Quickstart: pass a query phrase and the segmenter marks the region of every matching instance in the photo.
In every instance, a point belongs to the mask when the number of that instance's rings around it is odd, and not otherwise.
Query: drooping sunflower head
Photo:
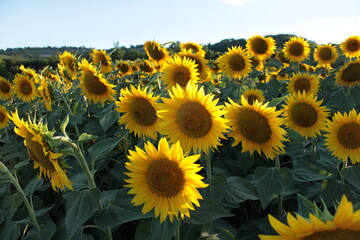
[[[318,75],[305,73],[297,73],[299,74],[294,74],[290,79],[290,81],[288,85],[288,91],[291,93],[301,92],[305,92],[308,94],[316,94],[318,90],[320,81],[320,79]]]
[[[42,75],[47,79],[52,81],[53,82],[60,82],[60,79],[58,74],[52,69],[50,68],[52,67],[46,66],[42,71]]]
[[[315,137],[321,133],[321,131],[325,129],[326,125],[327,118],[329,114],[327,109],[323,106],[319,106],[322,104],[322,100],[317,102],[317,97],[312,94],[308,94],[305,92],[297,92],[289,95],[283,107],[283,111],[285,119],[285,125],[289,128],[293,129],[301,135],[307,138],[310,137]]]
[[[52,111],[52,98],[51,94],[50,87],[49,83],[43,78],[39,78],[41,79],[40,83],[40,87],[38,89],[38,94],[42,100],[39,101],[44,102],[47,111]]]
[[[246,41],[246,49],[247,49],[249,53],[260,60],[264,60],[268,59],[271,55],[275,53],[276,44],[274,39],[272,37],[268,37],[266,38],[262,36],[258,35],[254,35]]]
[[[342,66],[340,70],[337,72],[336,77],[336,83],[341,86],[350,86],[350,87],[354,86],[360,82],[360,59],[356,60],[354,60],[350,61]]]
[[[70,76],[72,80],[76,79],[77,73],[77,64],[75,56],[71,53],[67,51],[66,50],[63,54],[59,55],[60,61],[59,65],[62,66],[63,71],[65,76],[65,72],[70,75]]]
[[[19,69],[22,71],[22,74],[28,76],[30,80],[34,81],[36,84],[38,81],[38,75],[35,70],[29,67],[25,68],[24,65],[20,65]]]
[[[172,143],[179,141],[183,149],[187,152],[192,151],[197,152],[201,151],[208,153],[210,149],[216,148],[220,145],[220,140],[225,138],[224,134],[227,130],[226,120],[222,116],[224,113],[221,106],[216,106],[218,99],[214,99],[214,95],[210,94],[206,94],[203,87],[199,89],[197,85],[188,84],[185,89],[178,85],[171,90],[170,94],[170,99],[166,98],[162,98],[164,103],[159,105],[159,115],[164,121],[160,124],[159,129],[160,133],[166,135]]]
[[[358,114],[354,108],[348,113],[341,114],[340,112],[335,113],[331,121],[327,121],[327,129],[325,130],[329,133],[325,135],[326,139],[325,138],[327,148],[332,152],[332,155],[345,162],[349,159],[354,163],[360,163],[360,114]]]
[[[360,56],[360,36],[351,36],[349,37],[341,43],[340,47],[344,55],[349,58],[355,58]]]
[[[9,118],[5,107],[0,105],[0,129],[7,127],[9,122]]]
[[[132,69],[131,66],[128,61],[126,61],[120,60],[122,61],[117,61],[115,64],[115,70],[116,68],[119,72],[118,73],[119,77],[121,77],[132,73]]]
[[[338,54],[335,46],[334,46],[330,44],[325,44],[327,45],[318,45],[314,52],[314,57],[315,61],[317,61],[320,66],[325,66],[331,64],[335,62],[338,56]]]
[[[16,74],[14,80],[14,86],[15,92],[18,98],[26,102],[30,102],[34,100],[36,97],[37,96],[35,88],[35,83],[29,77],[29,76],[22,74]]]
[[[153,93],[147,94],[147,89],[141,89],[140,85],[136,88],[130,84],[130,89],[121,89],[121,96],[116,103],[116,110],[123,114],[119,120],[119,124],[125,124],[125,128],[134,133],[138,137],[150,137],[154,139],[157,139],[158,126],[161,120],[157,115],[158,105],[157,101],[159,97],[157,96],[153,96]]]
[[[187,42],[185,43],[181,43],[180,46],[181,51],[185,51],[185,52],[190,50],[191,51],[194,53],[198,53],[204,57],[205,57],[205,51],[204,51],[202,46],[196,43],[192,42]]]
[[[197,71],[199,75],[200,81],[206,81],[210,76],[208,64],[208,60],[205,59],[199,52],[195,53],[190,50],[186,50],[188,51],[183,51],[178,53],[178,56],[183,59],[183,58],[187,58],[191,60],[195,63]]]
[[[228,136],[233,137],[235,141],[231,146],[235,146],[242,142],[242,152],[250,151],[251,156],[256,150],[259,154],[263,153],[268,159],[274,159],[276,154],[284,153],[284,146],[282,142],[286,140],[285,137],[286,131],[281,126],[283,123],[283,119],[278,116],[282,113],[280,111],[276,111],[274,106],[271,108],[267,107],[268,103],[263,104],[256,101],[251,106],[243,96],[240,105],[229,99],[230,103],[226,103],[225,113],[225,117],[229,122],[230,130],[231,130]]]
[[[86,96],[89,99],[93,101],[102,103],[109,100],[110,101],[114,100],[113,94],[114,95],[116,90],[112,89],[114,85],[108,83],[106,79],[102,75],[91,62],[89,64],[85,57],[79,65],[80,70],[81,68],[81,73],[80,84],[79,86],[82,90],[82,94]]]
[[[195,163],[200,155],[185,156],[179,142],[171,146],[167,142],[166,138],[161,138],[157,148],[150,142],[145,143],[145,150],[135,147],[135,151],[129,151],[130,155],[128,155],[129,162],[126,163],[126,168],[130,171],[125,173],[130,178],[125,180],[128,184],[124,186],[131,188],[127,194],[135,194],[132,203],[136,206],[143,204],[142,213],[145,214],[153,209],[156,217],[160,217],[160,222],[163,223],[168,216],[172,223],[174,218],[178,218],[179,214],[183,220],[184,216],[190,217],[190,210],[194,210],[194,204],[200,206],[199,201],[202,197],[197,189],[206,187],[208,185],[202,182],[203,176],[196,174],[203,167]]]
[[[277,51],[276,56],[277,59],[281,61],[281,62],[285,64],[289,64],[290,62],[289,60],[285,55],[283,51]]]
[[[160,66],[164,63],[166,62],[169,57],[169,55],[168,51],[157,42],[155,41],[146,41],[144,44],[144,49],[150,61],[154,62],[155,66]]]
[[[10,100],[12,96],[13,92],[12,87],[9,81],[8,81],[4,78],[0,76],[0,99],[6,100]]]
[[[91,55],[92,61],[93,59],[93,64],[96,65],[96,66],[100,64],[100,68],[102,73],[108,72],[112,70],[112,62],[110,57],[106,52],[105,50],[99,50],[93,49]]]
[[[310,52],[310,46],[308,42],[304,38],[298,37],[291,37],[285,44],[283,49],[284,55],[285,57],[289,59],[290,62],[300,62],[306,59],[308,56]]]
[[[69,189],[73,190],[72,185],[66,174],[64,168],[64,164],[58,159],[63,155],[55,152],[52,147],[49,143],[47,139],[52,138],[53,132],[48,131],[47,126],[42,124],[36,124],[31,120],[25,121],[19,118],[18,114],[19,113],[15,112],[8,116],[13,121],[15,125],[14,131],[18,135],[24,138],[24,145],[26,146],[28,154],[30,158],[34,163],[34,169],[39,168],[39,177],[43,176],[43,177],[51,182],[52,188],[57,192],[59,188],[65,190],[65,186]]]
[[[245,98],[249,105],[253,105],[257,100],[260,103],[266,100],[265,99],[263,92],[259,89],[248,89],[244,91],[241,96],[243,96]]]
[[[336,215],[329,217],[333,219],[324,221],[320,218],[310,213],[307,219],[304,218],[298,214],[294,217],[291,213],[287,213],[287,225],[278,220],[270,215],[268,215],[270,224],[279,235],[259,235],[261,240],[272,240],[276,239],[281,240],[338,240],[342,239],[351,240],[355,240],[360,239],[360,210],[354,211],[352,203],[348,201],[345,195],[343,195],[335,214]]]
[[[236,47],[233,47],[228,49],[228,51],[221,56],[220,57],[218,61],[219,61],[219,66],[223,73],[234,78],[240,79],[244,77],[248,76],[251,71],[251,63],[250,58],[240,46]]]
[[[164,81],[167,86],[168,89],[171,90],[171,88],[177,84],[184,88],[185,88],[188,83],[192,84],[196,84],[199,80],[199,75],[197,71],[196,65],[194,61],[187,58],[186,57],[182,58],[176,55],[174,57],[169,59],[164,66],[164,71],[163,69],[164,74],[163,77]]]

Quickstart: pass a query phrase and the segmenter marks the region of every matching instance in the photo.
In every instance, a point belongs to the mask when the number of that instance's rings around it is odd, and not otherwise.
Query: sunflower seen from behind
[[[259,154],[263,153],[268,159],[274,159],[276,154],[280,154],[284,153],[284,144],[281,142],[286,140],[285,137],[286,131],[281,126],[283,123],[283,119],[278,116],[282,113],[275,110],[275,107],[267,107],[268,103],[263,104],[256,101],[251,106],[244,97],[241,97],[241,106],[229,98],[229,103],[225,102],[226,108],[225,119],[229,120],[230,132],[227,136],[235,138],[232,146],[237,146],[240,142],[242,145],[242,152],[250,152],[251,156],[256,150]]]
[[[58,68],[62,71],[62,75],[66,75],[67,74],[69,75],[71,80],[72,80],[76,79],[77,75],[77,64],[75,55],[67,51],[66,50],[63,54],[59,55],[60,63],[59,61]]]
[[[131,202],[136,206],[143,204],[142,213],[145,214],[153,209],[156,218],[160,216],[160,223],[164,222],[168,216],[172,223],[174,218],[178,218],[180,216],[183,220],[185,216],[190,217],[190,210],[194,210],[194,205],[200,206],[199,201],[202,197],[197,188],[203,188],[208,185],[202,182],[203,177],[197,174],[202,168],[199,164],[194,163],[199,159],[200,155],[193,155],[189,156],[182,151],[179,141],[170,147],[166,139],[161,137],[157,148],[150,142],[145,143],[145,151],[136,146],[134,151],[130,150],[128,156],[129,162],[126,163],[126,167],[129,172],[124,172],[129,178],[124,181],[128,183],[125,187],[131,188],[128,193],[135,195]]]
[[[350,159],[352,163],[360,163],[360,114],[358,114],[354,108],[348,113],[344,113],[336,112],[333,116],[331,120],[327,122],[327,126],[326,130],[325,139],[326,143],[325,144],[332,154],[332,155],[345,162]]]
[[[329,216],[328,219],[324,220],[310,213],[306,219],[298,214],[294,217],[291,213],[287,213],[287,225],[281,222],[272,216],[268,214],[269,221],[274,230],[279,234],[277,235],[259,235],[261,240],[356,240],[360,239],[360,210],[354,211],[353,204],[349,202],[345,195],[343,195],[334,216]]]
[[[360,59],[356,60],[354,60],[350,61],[342,66],[338,72],[336,74],[336,83],[341,86],[345,86],[352,87],[359,84],[360,80]]]
[[[220,68],[225,75],[238,79],[240,79],[248,76],[252,69],[251,68],[251,62],[250,58],[243,49],[239,46],[236,47],[234,46],[230,48],[229,47],[227,52],[220,56],[218,60]]]
[[[164,71],[163,78],[164,82],[169,90],[177,84],[184,88],[185,88],[188,83],[193,84],[197,84],[199,80],[199,74],[197,71],[196,65],[194,61],[189,59],[185,57],[184,58],[180,58],[180,57],[175,55],[175,56],[167,61],[164,65],[163,73]]]
[[[276,44],[274,39],[272,37],[268,37],[266,38],[262,36],[258,35],[255,35],[246,40],[246,48],[250,54],[260,60],[260,61],[265,60],[271,57],[271,55],[275,53]]]
[[[290,62],[301,62],[305,60],[308,56],[310,52],[310,47],[309,42],[304,39],[305,38],[297,37],[291,37],[284,45],[283,51],[284,53],[284,57],[288,59],[289,59]]]
[[[115,90],[111,88],[116,87],[109,83],[96,68],[92,63],[90,63],[84,58],[80,64],[78,65],[81,70],[81,74],[79,87],[82,89],[82,94],[86,96],[88,99],[98,103],[102,103],[106,101],[110,101],[114,100],[113,94],[115,94]]]
[[[13,121],[15,125],[14,130],[16,134],[24,138],[24,145],[26,146],[28,154],[30,158],[34,163],[34,169],[39,168],[39,178],[43,176],[46,179],[50,181],[52,187],[56,192],[59,189],[65,190],[65,186],[66,187],[71,190],[73,190],[71,181],[67,177],[64,164],[58,159],[63,155],[55,152],[47,140],[48,138],[52,138],[53,132],[48,131],[47,126],[42,124],[36,124],[31,120],[25,121],[19,118],[18,114],[19,113],[15,112],[8,116]]]
[[[93,49],[91,54],[90,55],[93,61],[92,61],[95,66],[99,65],[100,67],[101,72],[105,73],[111,71],[112,69],[112,62],[110,57],[106,52],[105,50],[99,50]]]
[[[9,119],[7,111],[5,107],[0,105],[0,129],[2,129],[8,126],[9,122]]]
[[[192,150],[196,153],[201,151],[208,153],[210,149],[216,148],[220,145],[220,139],[225,139],[224,133],[227,132],[226,120],[222,116],[224,113],[221,106],[217,106],[218,99],[214,99],[214,94],[206,94],[203,87],[199,88],[195,85],[188,84],[185,89],[178,85],[169,92],[170,98],[162,98],[163,103],[159,105],[159,115],[163,120],[159,127],[160,133],[167,136],[172,144],[179,141],[181,146],[186,152],[190,152]]]
[[[349,58],[355,58],[360,56],[360,36],[351,36],[346,39],[340,44],[340,47],[344,55]]]
[[[46,79],[42,77],[40,79],[40,85],[38,89],[38,94],[41,99],[40,101],[44,103],[47,110],[48,111],[52,111],[52,99],[50,90],[50,86]]]
[[[202,46],[196,43],[192,42],[187,42],[185,43],[181,43],[180,46],[181,51],[185,51],[185,52],[190,50],[191,51],[194,53],[198,53],[202,56],[205,57],[205,51],[204,51]]]
[[[320,80],[319,76],[314,74],[304,73],[296,73],[298,74],[293,74],[291,78],[289,79],[288,88],[288,92],[290,93],[305,92],[308,94],[316,94],[319,88]]]
[[[154,139],[157,139],[158,126],[161,120],[157,115],[158,105],[157,101],[159,97],[157,96],[153,96],[153,93],[147,94],[147,88],[141,89],[139,85],[137,88],[130,84],[130,88],[121,89],[121,96],[116,103],[116,110],[121,113],[125,113],[119,119],[119,124],[125,124],[125,128],[134,133],[136,137],[150,137]]]
[[[327,118],[329,114],[327,108],[321,105],[323,101],[322,100],[318,101],[316,96],[312,94],[306,94],[306,92],[299,92],[291,94],[287,97],[283,106],[283,111],[285,119],[285,125],[289,128],[293,129],[301,135],[307,138],[315,137],[321,133],[321,131],[325,129],[326,125]]]
[[[169,52],[157,42],[155,41],[146,41],[144,44],[144,49],[150,61],[154,63],[155,67],[161,67],[163,63],[164,63],[168,60],[169,56]]]
[[[9,81],[8,81],[4,78],[0,76],[0,99],[6,100],[10,100],[12,96],[13,92],[13,88],[10,83]]]
[[[338,54],[335,46],[334,46],[330,44],[326,44],[324,45],[318,45],[314,52],[314,60],[319,63],[317,64],[320,66],[327,66],[334,63],[337,59],[338,58]]]
[[[23,101],[28,102],[30,102],[34,100],[37,96],[36,92],[35,85],[34,81],[29,78],[29,76],[22,74],[17,73],[15,76],[13,84],[14,84],[14,89],[17,97]]]

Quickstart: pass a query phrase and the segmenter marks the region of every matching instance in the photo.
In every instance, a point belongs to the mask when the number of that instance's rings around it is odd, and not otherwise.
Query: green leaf
[[[255,187],[247,180],[243,178],[235,176],[232,176],[227,179],[228,183],[226,189],[226,195],[225,199],[230,203],[234,203],[236,204],[241,203],[247,200],[258,200],[259,198]]]
[[[202,225],[213,221],[216,219],[223,217],[229,217],[233,216],[233,215],[221,206],[213,201],[209,199],[204,199],[199,201],[200,203],[200,207],[195,207],[195,211],[190,211],[190,218],[185,218],[184,222],[191,224],[193,224]]]
[[[323,193],[322,191],[321,197],[327,205],[331,205],[336,202],[340,202],[341,198],[343,195],[350,196],[352,191],[352,190],[349,186],[349,185],[342,184],[340,181],[331,179],[332,180],[324,181],[323,186]]]
[[[3,210],[9,212],[9,219],[12,219],[17,209],[23,201],[23,198],[21,193],[17,192],[17,193],[5,196],[3,204]]]
[[[218,203],[224,198],[225,194],[226,184],[227,184],[226,175],[222,173],[217,173],[211,177],[211,184],[209,184],[209,186],[201,190],[201,192],[202,196],[213,200],[213,201]],[[208,179],[207,178],[206,183],[209,183]]]
[[[140,220],[140,221],[136,229],[135,236],[135,240],[149,240],[151,235],[151,224],[152,220],[150,219],[146,219],[144,220]]]
[[[63,120],[60,125],[60,130],[63,131],[61,132],[65,134],[66,132],[66,128],[69,122],[69,113]]]
[[[82,133],[79,137],[77,141],[77,142],[81,143],[79,142],[87,142],[98,138],[98,136],[85,133]]]
[[[107,138],[101,141],[96,143],[89,148],[88,150],[91,155],[91,157],[93,161],[106,154],[112,150],[118,143],[118,142],[122,139],[118,137],[116,138]]]
[[[100,118],[99,122],[104,131],[105,131],[110,128],[112,124],[113,124],[117,121],[119,117],[119,113],[116,111],[110,110],[104,115]]]
[[[284,95],[284,96],[276,98],[273,98],[268,105],[268,107],[274,107],[278,105],[284,101],[288,96],[289,95]]]
[[[297,161],[293,161],[293,179],[299,182],[305,182],[321,180],[332,178],[333,176],[325,170],[320,168],[314,164],[304,160],[295,160]]]
[[[280,172],[277,168],[273,167],[272,168],[258,167],[255,171],[256,188],[259,196],[262,207],[265,209],[271,201],[272,200],[277,197],[277,195],[281,193],[283,188],[282,183],[282,178]]]
[[[25,194],[28,196],[32,196],[32,195],[35,191],[41,187],[44,182],[43,178],[34,177],[27,185],[24,189]]]
[[[343,169],[342,168],[341,174],[347,181],[355,187],[360,190],[360,165],[356,165],[354,166],[350,166]]]
[[[297,196],[298,202],[298,209],[297,213],[306,218],[308,217],[310,213],[318,217],[320,214],[320,210],[316,204],[316,203],[310,201],[306,198],[300,194],[298,192]]]
[[[171,240],[177,228],[178,224],[180,224],[180,223],[175,217],[172,223],[169,219],[168,217],[163,223],[160,223],[160,219],[158,218],[153,218],[151,224],[151,240]]]
[[[68,194],[68,198],[66,202],[66,210],[65,221],[67,232],[67,239],[71,239],[78,230],[85,222],[87,220],[95,213],[98,207],[101,195],[101,191],[98,189],[90,189],[92,190],[74,191]]]
[[[6,219],[4,223],[3,221],[0,225],[0,239],[9,240],[15,240],[19,239],[20,233],[20,228],[17,222],[13,222],[9,219]]]
[[[283,67],[283,63],[279,60],[275,58],[270,58],[269,61],[268,61],[265,63],[266,67],[270,67],[268,68],[272,67],[281,68]]]

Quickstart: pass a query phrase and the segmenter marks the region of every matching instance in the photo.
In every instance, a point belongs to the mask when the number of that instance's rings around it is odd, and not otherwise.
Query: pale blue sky
[[[170,41],[177,41],[184,42],[191,41],[200,44],[214,43],[227,38],[248,38],[255,34],[265,35],[286,33],[293,34],[321,43],[339,43],[352,35],[360,35],[360,0],[354,0],[210,0],[92,0],[0,0],[0,49],[20,47],[41,47],[82,46],[100,49],[108,49],[113,47],[115,42],[119,42],[120,47],[141,44],[148,40],[153,40],[163,43]]]

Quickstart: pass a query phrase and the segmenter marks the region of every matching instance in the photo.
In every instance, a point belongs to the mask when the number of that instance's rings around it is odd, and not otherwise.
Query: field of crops
[[[58,68],[46,67],[40,71],[21,66],[13,79],[0,78],[0,239],[134,239],[138,240],[153,239],[212,239],[271,240],[360,239],[360,80],[360,36],[350,36],[340,44],[324,44],[312,49],[306,39],[292,36],[283,46],[277,46],[273,38],[255,35],[246,41],[246,47],[234,46],[216,59],[208,59],[202,46],[194,42],[180,43],[179,52],[168,51],[167,45],[152,41],[145,42],[144,47],[148,58],[134,61],[111,60],[111,52],[94,49],[89,59],[66,51],[59,55]]]

